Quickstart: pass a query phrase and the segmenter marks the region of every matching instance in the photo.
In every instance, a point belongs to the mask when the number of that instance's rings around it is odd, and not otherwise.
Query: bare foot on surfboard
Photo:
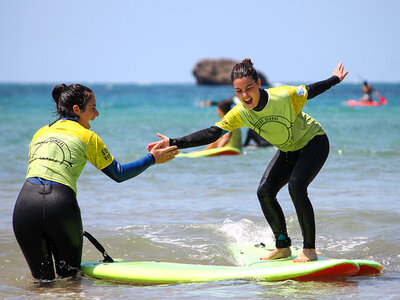
[[[315,249],[303,249],[303,250],[293,261],[294,263],[305,262],[315,261],[318,260],[318,257],[316,252]]]
[[[286,258],[291,256],[291,251],[290,247],[286,248],[278,248],[273,251],[268,255],[264,257],[260,258],[260,260],[271,260],[275,259]]]

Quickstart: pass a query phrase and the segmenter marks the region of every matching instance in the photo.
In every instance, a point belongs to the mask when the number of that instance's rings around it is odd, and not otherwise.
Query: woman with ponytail
[[[174,158],[178,153],[177,147],[173,146],[161,149],[161,143],[155,146],[149,154],[139,160],[126,164],[121,164],[114,159],[99,136],[90,129],[89,123],[99,116],[96,106],[96,100],[92,90],[82,85],[74,84],[67,86],[61,83],[53,89],[52,95],[56,105],[56,110],[59,118],[51,124],[43,127],[36,132],[29,146],[29,159],[26,179],[15,204],[13,216],[13,227],[16,238],[26,259],[34,278],[42,280],[53,280],[55,276],[54,267],[58,275],[62,277],[75,276],[80,268],[83,242],[83,233],[81,215],[76,196],[76,182],[88,160],[98,169],[115,181],[120,182],[135,177],[154,164],[164,163]]]
[[[304,86],[285,86],[267,89],[261,89],[261,81],[250,59],[246,59],[232,67],[231,79],[236,95],[241,102],[229,111],[224,118],[212,126],[183,137],[173,139],[158,133],[163,142],[163,147],[175,145],[179,148],[195,147],[213,142],[227,132],[246,126],[254,130],[265,139],[279,149],[267,167],[256,192],[263,212],[274,234],[276,249],[269,255],[263,259],[277,259],[291,256],[291,241],[287,232],[284,214],[276,198],[279,191],[284,185],[288,184],[289,192],[295,207],[303,237],[303,251],[295,258],[294,262],[306,262],[318,259],[315,248],[315,222],[313,208],[308,196],[307,190],[308,186],[319,172],[326,160],[329,152],[329,143],[326,133],[320,124],[310,116],[301,110],[309,99],[313,98],[339,83],[345,78],[348,72],[344,72],[344,67],[342,63],[338,64],[329,79]],[[157,143],[148,144],[148,150],[152,150]]]

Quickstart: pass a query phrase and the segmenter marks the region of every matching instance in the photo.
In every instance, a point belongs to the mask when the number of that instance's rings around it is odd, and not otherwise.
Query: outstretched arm
[[[121,164],[115,160],[108,166],[101,171],[114,180],[118,182],[122,182],[126,180],[130,179],[140,174],[152,165],[164,163],[169,161],[173,159],[179,152],[176,146],[168,147],[160,149],[163,143],[159,142],[152,148],[149,154],[142,158],[134,162],[126,164]]]
[[[155,163],[154,157],[149,153],[144,157],[134,162],[126,164],[121,164],[115,160],[108,166],[101,171],[112,179],[119,183],[132,178],[140,174],[148,168]]]
[[[220,138],[223,132],[224,131],[220,128],[216,126],[211,126],[211,127],[196,132],[183,137],[172,139],[170,139],[170,145],[175,145],[179,147],[177,148],[184,148],[195,147],[208,144],[213,142]]]
[[[162,139],[162,147],[173,145],[171,146],[176,146],[179,148],[184,148],[195,147],[204,145],[209,144],[217,140],[223,134],[227,132],[216,126],[211,126],[210,128],[204,129],[180,138],[171,139],[168,137],[158,133],[157,135]],[[150,151],[154,147],[156,143],[152,143],[147,146],[147,149]]]
[[[317,82],[306,86],[308,92],[308,96],[307,99],[311,99],[315,97],[324,92],[333,86],[341,82],[347,76],[348,72],[348,71],[344,72],[344,65],[340,62],[335,69],[332,74],[332,75],[329,79],[322,81]]]

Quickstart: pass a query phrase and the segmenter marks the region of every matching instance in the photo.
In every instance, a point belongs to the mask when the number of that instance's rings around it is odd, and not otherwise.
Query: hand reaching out
[[[332,76],[337,76],[339,79],[341,83],[345,77],[346,77],[349,72],[347,70],[344,74],[343,72],[344,70],[344,66],[342,62],[340,62],[335,69],[332,74]]]
[[[159,143],[161,143],[161,148],[164,148],[169,146],[169,143],[170,139],[166,136],[163,135],[159,133],[156,134],[163,140],[159,142],[155,142],[151,143],[147,146],[147,150],[150,152],[153,148],[154,147]]]

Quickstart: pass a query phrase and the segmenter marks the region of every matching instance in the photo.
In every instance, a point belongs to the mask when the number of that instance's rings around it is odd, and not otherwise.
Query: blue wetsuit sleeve
[[[108,166],[102,170],[102,172],[117,182],[122,182],[126,180],[130,179],[140,174],[152,165],[155,164],[155,160],[152,154],[148,154],[139,160],[126,164],[121,164],[115,160]]]

